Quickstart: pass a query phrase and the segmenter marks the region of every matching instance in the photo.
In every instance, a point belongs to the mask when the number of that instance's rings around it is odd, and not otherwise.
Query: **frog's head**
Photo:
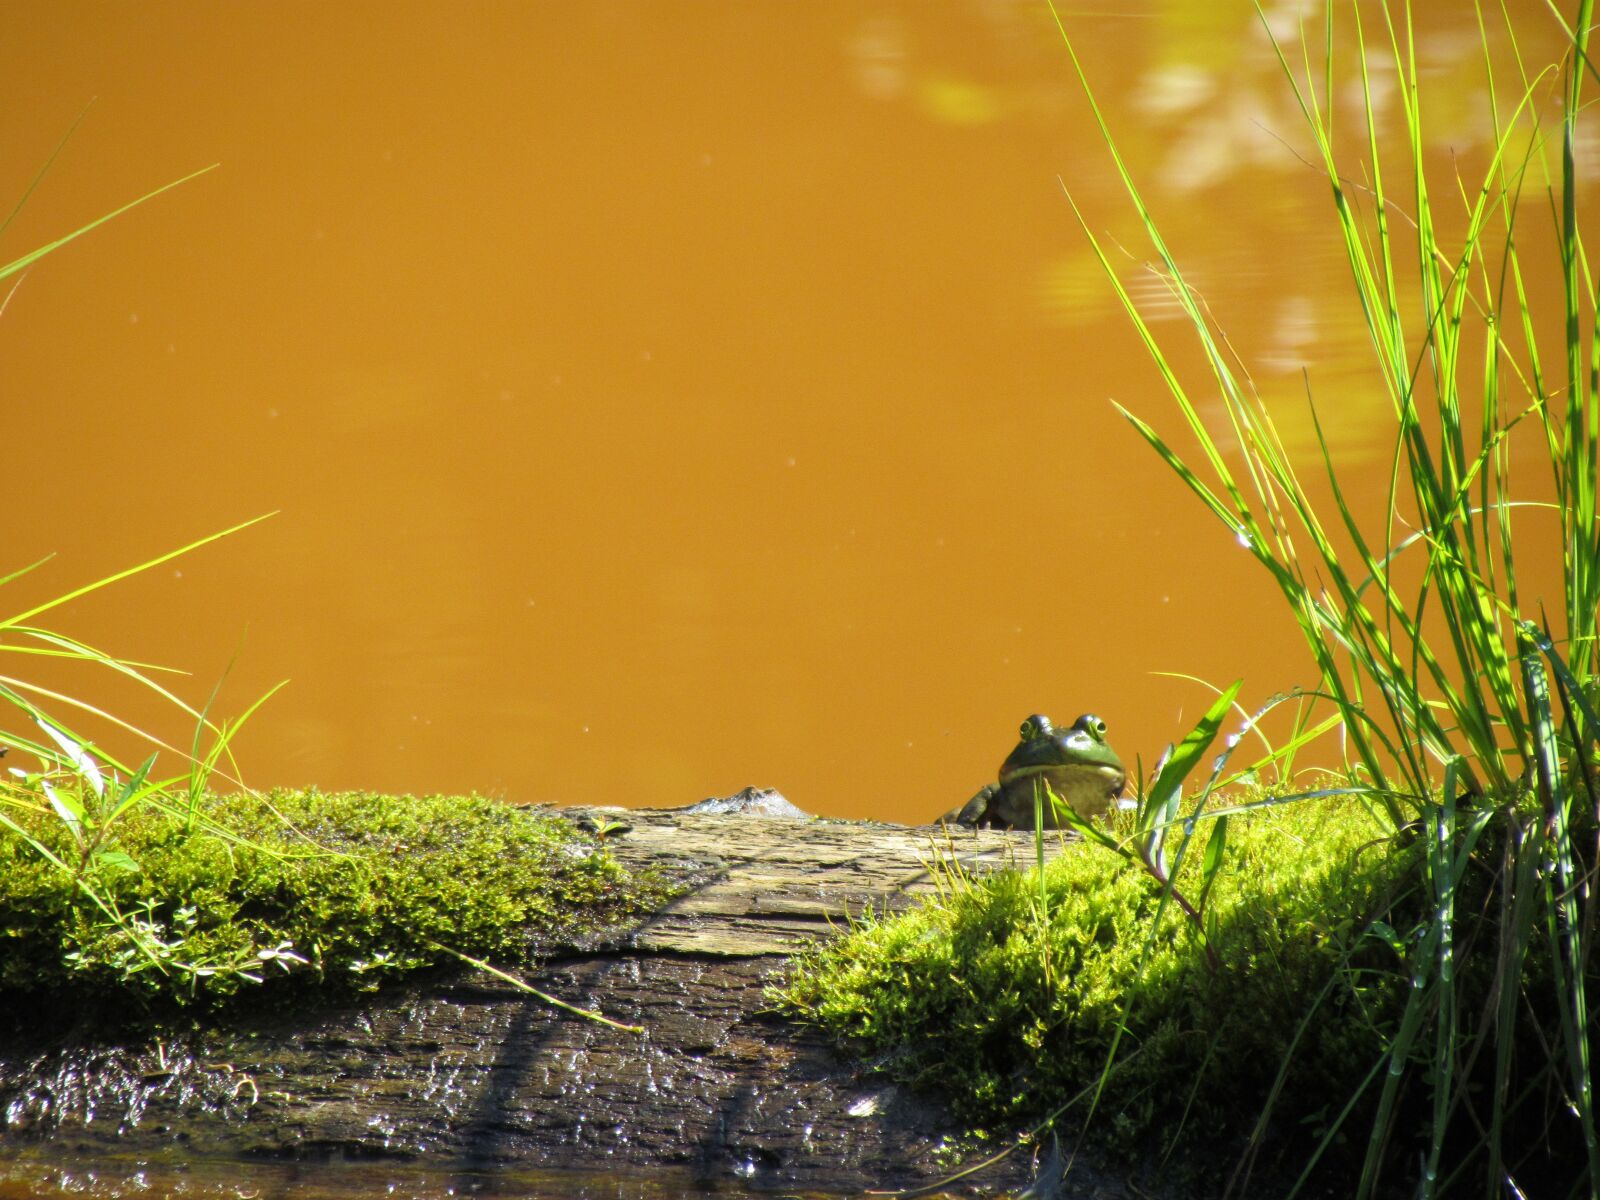
[[[1123,769],[1120,760],[1106,740],[1107,724],[1095,714],[1083,714],[1068,729],[1056,729],[1046,715],[1036,713],[1021,724],[1021,740],[1001,768],[1000,779],[1002,785],[1024,775],[1047,774],[1075,767]]]

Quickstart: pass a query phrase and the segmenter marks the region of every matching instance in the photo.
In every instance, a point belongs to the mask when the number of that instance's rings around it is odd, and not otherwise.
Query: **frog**
[[[1127,781],[1126,769],[1106,739],[1107,725],[1099,716],[1090,713],[1079,716],[1068,729],[1057,729],[1046,714],[1033,714],[1020,724],[1021,739],[998,770],[998,783],[985,785],[966,804],[941,818],[941,823],[1007,829],[1035,829],[1035,781],[1041,781],[1086,821],[1105,814],[1123,791]],[[1046,795],[1043,810],[1043,828],[1056,829],[1062,823]]]

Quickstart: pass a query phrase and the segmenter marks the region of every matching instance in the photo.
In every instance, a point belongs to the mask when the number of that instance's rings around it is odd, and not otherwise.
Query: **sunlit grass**
[[[962,1118],[1001,1130],[1036,1121],[1071,1096],[1079,1102],[1057,1118],[1070,1131],[1093,1106],[1097,1144],[1150,1165],[1178,1147],[1236,1145],[1248,1136],[1255,1113],[1236,1102],[1243,1090],[1265,1094],[1291,1045],[1298,1051],[1287,1082],[1295,1101],[1283,1117],[1296,1132],[1279,1150],[1306,1152],[1308,1129],[1326,1125],[1326,1088],[1357,1086],[1405,999],[1390,944],[1367,933],[1374,914],[1395,910],[1397,877],[1380,820],[1356,807],[1327,800],[1236,811],[1215,865],[1198,853],[1171,868],[1170,883],[1196,897],[1206,892],[1204,938],[1138,860],[1081,846],[1059,855],[1045,870],[975,879],[950,874],[943,898],[896,919],[865,918],[844,937],[805,956],[778,995],[785,1005],[884,1056],[901,1077],[949,1090]],[[1140,840],[1136,816],[1120,813],[1104,834],[1125,847]],[[1359,1021],[1325,1019],[1298,1030],[1306,999],[1324,994],[1323,1014],[1362,1015]]]
[[[474,797],[417,798],[307,792],[255,793],[220,768],[234,737],[275,687],[231,721],[218,719],[189,705],[156,678],[157,668],[121,660],[33,623],[47,612],[234,532],[228,530],[0,619],[0,654],[94,666],[155,691],[195,727],[187,752],[93,704],[12,673],[0,674],[0,698],[31,733],[0,726],[8,766],[0,781],[0,991],[9,1003],[117,1025],[161,1020],[184,1008],[209,1010],[244,999],[260,1005],[289,996],[326,998],[366,990],[423,969],[465,963],[500,976],[550,1005],[614,1026],[603,1014],[567,1005],[486,960],[526,965],[542,950],[583,939],[662,902],[670,890],[659,880],[622,871],[596,838],[588,844],[570,824]],[[132,767],[68,727],[62,710],[107,726],[128,740],[157,748]],[[155,770],[163,754],[178,761],[178,774],[163,776]],[[219,796],[210,787],[220,774],[238,790]]]
[[[583,939],[660,903],[670,891],[660,880],[623,871],[595,839],[589,845],[569,824],[473,797],[418,798],[296,792],[255,793],[221,772],[239,790],[224,796],[210,790],[234,737],[275,687],[231,721],[218,719],[189,705],[156,678],[158,668],[119,659],[34,623],[40,615],[234,532],[230,529],[0,619],[0,653],[96,666],[155,691],[195,727],[187,752],[93,704],[11,673],[0,674],[0,698],[31,734],[0,726],[8,766],[0,781],[0,990],[8,1003],[115,1025],[163,1020],[182,1008],[209,1010],[244,999],[260,1005],[290,996],[327,998],[369,989],[419,970],[462,963],[493,973],[549,1004],[609,1025],[617,1022],[547,995],[487,960],[527,965],[539,951]],[[92,720],[157,749],[132,768],[67,726],[61,710]],[[163,753],[180,763],[177,775],[161,776],[155,768]]]
[[[109,922],[122,925],[152,968],[161,969],[160,949],[117,904],[115,878],[143,869],[124,844],[123,828],[148,808],[179,816],[191,832],[203,818],[198,802],[227,756],[231,740],[276,686],[248,707],[242,718],[218,722],[186,702],[158,679],[163,669],[122,659],[38,624],[36,619],[68,603],[255,524],[256,518],[0,618],[0,662],[12,658],[21,665],[13,669],[0,668],[0,702],[21,725],[0,724],[0,745],[8,755],[0,784],[0,832],[18,840],[64,879],[81,902]],[[40,659],[83,664],[137,684],[164,699],[194,731],[189,753],[87,700],[30,680],[26,667]],[[81,720],[90,720],[155,750],[135,765],[100,748],[75,728]],[[175,775],[157,773],[162,751],[179,765]],[[39,563],[0,579],[0,587],[12,583]]]
[[[1301,802],[1375,820],[1362,874],[1346,874],[1352,892],[1312,893],[1342,930],[1343,948],[1259,1014],[1273,1045],[1235,1029],[1208,1043],[1202,998],[1251,1004],[1262,963],[1228,941],[1241,927],[1265,937],[1299,893],[1281,891],[1281,876],[1339,862],[1339,844],[1313,837],[1292,863],[1237,858],[1243,813],[1209,783],[1185,806],[1173,786],[1189,772],[1162,771],[1143,793],[1132,826],[1112,833],[1083,829],[1111,876],[1075,880],[1099,904],[1146,920],[1081,915],[1086,899],[1048,882],[1087,865],[954,888],[931,910],[864,930],[807,966],[787,994],[804,1013],[897,1051],[915,1075],[923,1044],[948,1027],[954,1053],[996,1055],[1011,1066],[946,1076],[973,1117],[1049,1116],[1036,1137],[1076,1101],[1091,1137],[1134,1145],[1187,1128],[1193,1156],[1229,1159],[1230,1191],[1246,1195],[1268,1161],[1279,1195],[1312,1182],[1352,1195],[1574,1196],[1600,1194],[1593,1070],[1597,837],[1600,809],[1595,763],[1600,557],[1596,494],[1600,391],[1596,288],[1578,214],[1577,151],[1592,0],[1579,3],[1565,62],[1495,76],[1487,22],[1504,21],[1514,51],[1517,31],[1505,12],[1479,12],[1495,141],[1481,179],[1430,180],[1428,128],[1408,10],[1329,5],[1319,34],[1278,52],[1334,198],[1332,235],[1343,249],[1392,416],[1392,479],[1376,522],[1349,489],[1320,430],[1316,380],[1307,383],[1322,456],[1305,479],[1205,305],[1166,246],[1090,90],[1094,115],[1165,280],[1210,368],[1202,386],[1182,378],[1086,220],[1082,227],[1199,448],[1192,462],[1146,418],[1123,410],[1134,427],[1226,527],[1218,547],[1242,548],[1269,572],[1306,644],[1347,754],[1343,776]],[[1528,298],[1523,255],[1551,245],[1564,286],[1561,319],[1544,325]],[[1512,448],[1543,454],[1557,503],[1533,507],[1511,485]],[[1166,1013],[1186,1013],[1205,1053],[1172,1059],[1149,1029]],[[1072,955],[1105,935],[1120,947],[1118,987],[1099,986]],[[1384,136],[1369,70],[1383,55],[1398,81],[1400,130]],[[1559,546],[1560,596],[1525,596],[1518,577]],[[1330,101],[1353,77],[1363,120],[1336,132]],[[1335,20],[1354,22],[1359,54],[1335,63]],[[1249,1120],[1194,1124],[1200,1107],[1220,1103]],[[1328,1037],[1339,1047],[1337,1070],[1305,1074]],[[1173,1096],[1130,1085],[1155,1060]],[[1274,760],[1286,763],[1318,724],[1306,721]],[[943,986],[908,965],[932,956],[942,962]],[[1221,899],[1235,891],[1274,903],[1228,910]],[[1176,992],[1155,993],[1176,960],[1186,963]],[[1008,1019],[986,1026],[971,1016],[993,1009]],[[852,971],[872,971],[873,1001]],[[1188,932],[1183,952],[1163,921]],[[1210,744],[1216,724],[1185,741]],[[1220,432],[1201,415],[1221,406]]]
[[[0,835],[14,838],[68,882],[79,902],[126,931],[147,965],[161,970],[160,946],[140,934],[140,926],[118,907],[111,881],[119,874],[139,872],[141,866],[122,844],[122,827],[146,808],[185,808],[190,829],[200,818],[200,798],[227,758],[232,737],[276,688],[262,696],[233,721],[215,721],[179,697],[161,679],[168,669],[120,658],[38,623],[38,619],[70,602],[204,546],[263,519],[258,517],[0,618],[0,654],[17,665],[0,667],[0,706],[21,722],[0,724],[0,753],[11,753],[6,772],[0,779]],[[188,753],[85,698],[43,686],[29,669],[29,660],[89,664],[161,696],[194,729]],[[0,266],[0,280],[17,277],[45,256],[124,213],[214,168],[207,167],[163,186]],[[157,750],[136,764],[121,762],[75,729],[82,719],[116,731]],[[11,224],[76,128],[76,122],[0,226],[0,234]],[[0,577],[3,590],[42,565],[44,559]],[[181,765],[176,776],[156,774],[159,751]]]
[[[1233,435],[1225,444],[1207,425],[1104,253],[1101,260],[1203,452],[1206,480],[1144,419],[1127,418],[1274,578],[1320,670],[1322,692],[1337,706],[1353,755],[1349,779],[1382,807],[1394,832],[1420,831],[1428,917],[1404,933],[1409,1001],[1356,1105],[1369,1125],[1356,1194],[1365,1197],[1399,1174],[1426,1197],[1476,1180],[1495,1196],[1527,1177],[1595,1190],[1600,1184],[1590,1045],[1596,797],[1590,750],[1600,726],[1589,706],[1600,586],[1600,526],[1596,522],[1597,337],[1591,298],[1595,293],[1577,215],[1576,144],[1591,3],[1577,11],[1568,63],[1520,73],[1510,97],[1501,97],[1486,48],[1484,63],[1497,136],[1486,174],[1475,186],[1457,181],[1465,228],[1447,247],[1425,164],[1427,136],[1409,12],[1381,9],[1381,32],[1370,36],[1353,5],[1366,119],[1350,166],[1328,107],[1336,87],[1332,5],[1327,10],[1320,80],[1307,49],[1279,52],[1334,195],[1335,220],[1394,418],[1394,474],[1381,527],[1361,522],[1324,441],[1321,469],[1333,501],[1331,523],[1313,504],[1272,423],[1160,236],[1097,108],[1096,117],[1167,279],[1202,347]],[[1554,631],[1537,598],[1524,609],[1511,518],[1510,438],[1523,421],[1540,432],[1558,502],[1546,517],[1561,529],[1563,589]],[[1538,101],[1562,77],[1561,165],[1549,194],[1564,285],[1565,321],[1544,343],[1524,288],[1518,214],[1537,191],[1547,139]],[[1396,147],[1380,135],[1365,50],[1390,55],[1400,86],[1403,135]],[[1465,906],[1466,879],[1480,869],[1493,878],[1489,911]],[[1512,1141],[1509,1128],[1532,1129],[1548,1113],[1544,1156]],[[1406,1120],[1420,1102],[1427,1110],[1420,1171]],[[1492,984],[1473,993],[1462,986],[1463,976],[1489,967]],[[1403,256],[1409,252],[1419,294],[1405,294]],[[1229,448],[1243,452],[1244,483],[1229,468]],[[1544,365],[1550,341],[1559,349],[1558,373]],[[1535,1033],[1554,1014],[1542,1046]]]
[[[243,529],[263,518],[258,517],[0,618],[0,653],[20,663],[15,669],[0,668],[0,702],[22,721],[21,730],[0,726],[0,754],[21,751],[0,781],[0,831],[9,831],[73,881],[82,899],[116,918],[96,884],[100,872],[137,870],[137,864],[116,845],[119,824],[144,806],[173,800],[180,780],[153,778],[154,754],[133,768],[90,746],[61,714],[66,711],[107,724],[183,759],[183,753],[89,701],[42,686],[26,670],[27,657],[93,664],[156,693],[193,723],[194,737],[182,778],[192,824],[197,814],[197,800],[225,756],[232,737],[270,692],[232,723],[215,724],[178,697],[156,678],[167,669],[117,658],[70,636],[38,625],[35,619],[70,602]],[[215,168],[213,164],[159,187],[0,266],[0,280],[17,277],[45,256],[119,216]],[[0,225],[2,235],[27,203],[88,112],[85,107]],[[41,819],[58,822],[68,839],[54,850],[26,828]],[[0,577],[1,590],[44,564],[42,559]]]
[[[115,1024],[159,1019],[182,1007],[211,1009],[245,996],[326,995],[370,988],[422,968],[466,962],[571,1013],[613,1025],[607,1018],[544,994],[479,955],[522,964],[538,949],[588,935],[664,898],[665,884],[623,871],[598,844],[586,850],[568,825],[477,798],[257,793],[245,787],[232,760],[232,740],[281,683],[228,719],[212,713],[221,683],[198,709],[180,696],[170,668],[124,659],[39,623],[69,604],[256,524],[258,517],[0,617],[0,916],[0,996],[18,1012],[42,1007],[73,1020],[104,1018]],[[128,721],[101,702],[40,683],[40,668],[67,664],[101,671],[88,695],[117,680],[155,694],[192,735],[178,740]],[[0,267],[0,280],[16,277],[49,253],[208,169],[170,183]],[[0,577],[0,604],[42,564],[42,560]],[[59,146],[0,227],[3,234],[61,151]],[[80,731],[103,729],[128,759]],[[218,781],[237,790],[217,796]]]
[[[37,810],[0,828],[0,927],[7,935],[7,952],[0,960],[0,994],[12,1008],[44,1005],[78,1019],[140,1024],[186,1009],[204,1011],[238,1003],[279,1004],[365,992],[420,970],[466,962],[499,973],[485,959],[521,966],[552,949],[586,940],[660,903],[667,891],[661,881],[627,872],[605,850],[562,820],[475,796],[404,797],[311,791],[206,795],[200,807],[204,829],[195,831],[183,807],[142,805],[123,820],[116,843],[124,861],[102,870],[94,883],[103,905],[90,908],[62,865],[76,853],[72,827]]]

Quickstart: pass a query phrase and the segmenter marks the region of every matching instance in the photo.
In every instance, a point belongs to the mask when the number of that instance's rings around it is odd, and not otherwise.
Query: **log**
[[[0,1049],[0,1145],[6,1152],[139,1155],[180,1141],[197,1159],[382,1159],[454,1171],[502,1169],[680,1169],[700,1183],[819,1192],[922,1186],[938,1180],[953,1164],[940,1147],[962,1131],[938,1101],[911,1092],[832,1049],[824,1036],[770,1012],[763,991],[797,948],[840,928],[862,911],[899,909],[935,886],[927,865],[939,850],[977,872],[1033,857],[1032,835],[670,810],[566,809],[562,816],[623,820],[632,830],[610,842],[619,859],[693,878],[699,884],[629,935],[546,963],[524,975],[533,986],[647,1031],[634,1035],[555,1010],[488,973],[472,971],[381,994],[360,1007],[226,1025],[152,1043]],[[1078,1163],[1070,1195],[1121,1195],[1123,1190]],[[979,1178],[988,1187],[1014,1186],[1030,1176],[1025,1154]]]

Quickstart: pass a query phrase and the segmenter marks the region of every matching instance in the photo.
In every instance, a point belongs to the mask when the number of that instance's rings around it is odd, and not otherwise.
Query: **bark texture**
[[[181,1142],[202,1156],[394,1158],[472,1172],[510,1163],[522,1168],[688,1167],[697,1179],[771,1189],[831,1192],[919,1186],[937,1180],[953,1165],[938,1149],[958,1129],[941,1107],[834,1053],[823,1038],[766,1010],[762,988],[794,949],[867,908],[896,909],[933,886],[925,865],[937,846],[978,870],[1032,857],[1031,835],[895,826],[681,811],[571,809],[564,815],[625,821],[633,828],[612,842],[620,859],[686,873],[700,884],[618,944],[544,964],[528,981],[568,1001],[647,1028],[638,1036],[559,1012],[483,972],[384,994],[361,1007],[223,1029],[144,1046],[60,1046],[0,1052],[0,1146],[48,1143],[77,1152],[133,1153]],[[1069,1195],[1119,1197],[1122,1190],[1078,1162]],[[1032,1176],[1021,1154],[974,1181],[991,1188],[1016,1185]]]

